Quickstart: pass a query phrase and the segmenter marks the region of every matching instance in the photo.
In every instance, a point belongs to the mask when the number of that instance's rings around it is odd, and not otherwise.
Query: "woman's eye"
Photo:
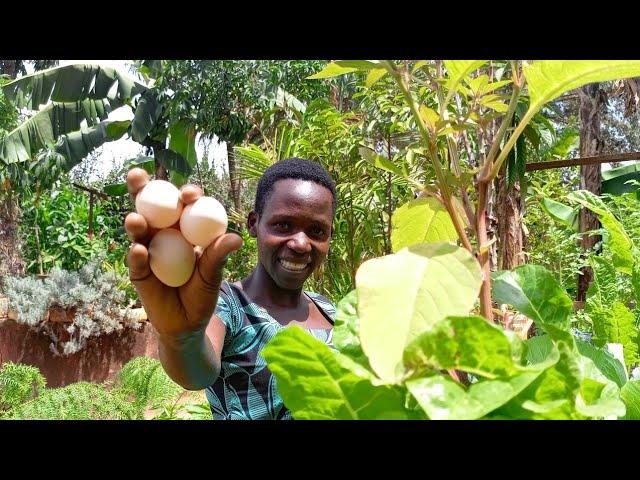
[[[279,222],[275,224],[276,228],[280,230],[286,230],[289,228],[289,224],[286,222]]]

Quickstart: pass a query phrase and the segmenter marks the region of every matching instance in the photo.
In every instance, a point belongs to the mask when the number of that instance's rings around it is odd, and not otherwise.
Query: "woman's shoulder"
[[[314,292],[308,291],[304,291],[314,302],[318,306],[323,309],[332,320],[335,320],[336,308],[333,302],[325,296],[321,294]]]

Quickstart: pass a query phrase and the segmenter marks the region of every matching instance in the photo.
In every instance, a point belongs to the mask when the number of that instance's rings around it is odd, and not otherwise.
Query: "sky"
[[[112,168],[114,164],[120,166],[127,160],[143,153],[143,146],[125,136],[121,140],[106,143],[95,151],[99,155],[100,161],[90,181],[95,180],[99,177],[106,175]],[[111,67],[131,77],[136,78],[131,71],[132,60],[60,60],[60,66],[76,63],[92,63]],[[218,143],[216,137],[209,150],[209,165],[213,161],[218,172],[226,171],[226,161],[227,155],[225,142]],[[133,119],[133,114],[130,107],[126,106],[115,110],[109,115],[109,120],[118,120]],[[200,161],[204,153],[204,146],[197,136],[196,141],[196,151]]]

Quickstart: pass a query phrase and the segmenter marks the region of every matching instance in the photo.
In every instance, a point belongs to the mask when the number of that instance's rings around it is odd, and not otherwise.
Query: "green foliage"
[[[394,253],[405,247],[419,243],[433,243],[457,240],[457,233],[448,213],[441,203],[433,198],[420,198],[409,202],[396,209],[392,218],[392,228],[391,240]]]
[[[62,388],[44,389],[45,381],[37,368],[25,365],[6,363],[0,371],[0,418],[15,419],[77,420],[82,419],[141,419],[145,418],[178,420],[183,419],[200,420],[213,419],[208,403],[189,398],[191,393],[186,391],[176,384],[167,376],[158,360],[138,356],[124,365],[116,381],[99,384],[84,382],[75,383]]]
[[[402,358],[405,347],[421,333],[431,328],[445,317],[452,315],[463,315],[469,312],[474,304],[480,288],[480,271],[476,261],[469,252],[452,244],[419,244],[408,247],[395,254],[367,261],[358,269],[357,278],[358,311],[362,346],[378,376],[389,383],[399,380],[403,374]]]
[[[34,399],[13,409],[10,413],[9,418],[14,419],[70,420],[102,420],[106,419],[129,420],[142,419],[142,411],[134,404],[122,397],[106,390],[103,386],[85,382],[78,382],[62,388],[48,389]]]
[[[332,351],[324,344],[297,327],[282,329],[262,352],[277,380],[279,391],[285,403],[296,419],[407,419],[407,414],[403,408],[404,400],[400,391],[390,386],[374,386],[369,379],[360,377],[341,365]],[[300,395],[300,390],[304,390],[304,395]],[[288,361],[295,357],[296,362]]]
[[[455,281],[443,293],[440,283],[448,277],[461,280],[463,257],[453,261],[455,252],[464,250],[454,246],[418,244],[418,251],[424,250],[426,266],[437,262],[439,249],[442,256],[437,272],[422,268],[419,257],[410,255],[410,249],[363,264],[358,273],[358,289],[339,303],[335,345],[341,352],[336,353],[301,330],[287,328],[266,346],[264,357],[275,375],[284,400],[295,418],[316,419],[343,418],[397,418],[470,419],[488,418],[551,419],[622,418],[630,401],[622,399],[620,387],[627,383],[626,373],[618,361],[601,348],[575,341],[570,331],[571,302],[560,285],[541,267],[526,265],[513,271],[497,273],[494,285],[497,301],[510,304],[534,320],[547,335],[524,342],[512,333],[490,324],[480,317],[464,315],[472,309],[480,274],[478,270],[470,269],[468,274],[477,279],[475,288],[465,293]],[[474,376],[470,384],[459,383],[445,373],[455,371]],[[385,303],[393,303],[393,313],[389,313],[375,300],[383,298]],[[409,282],[402,284],[393,275],[400,271],[409,277]],[[406,264],[399,265],[393,257],[408,255]],[[456,297],[473,300],[455,307]],[[459,311],[458,316],[447,316],[447,309]],[[411,291],[411,286],[420,286],[420,291]],[[398,289],[389,288],[394,279]],[[400,367],[395,357],[397,351],[400,355]],[[399,343],[398,338],[410,338]]]
[[[572,201],[576,202],[597,214],[600,221],[607,232],[606,244],[612,254],[614,266],[621,272],[626,274],[631,275],[634,261],[634,247],[632,242],[622,225],[609,210],[604,202],[598,197],[592,193],[587,191],[571,192],[567,197]]]
[[[21,225],[21,235],[25,239],[24,256],[28,262],[27,271],[31,273],[39,273],[39,252],[42,259],[44,273],[55,267],[67,270],[78,270],[91,259],[104,253],[108,262],[114,263],[126,256],[126,250],[129,243],[123,228],[123,220],[127,210],[127,205],[123,199],[106,200],[98,198],[94,198],[93,217],[94,234],[92,238],[88,237],[89,214],[89,195],[85,192],[75,188],[65,181],[58,182],[48,194],[39,195],[35,198],[26,196],[22,202],[23,216],[24,220]]]
[[[547,270],[540,266],[526,265],[510,271],[496,272],[493,277],[493,295],[498,303],[509,304],[533,320],[538,327],[553,337],[558,332],[566,332],[569,327],[569,316],[573,311],[572,302],[564,290]]]
[[[3,411],[9,410],[38,396],[44,388],[46,383],[45,379],[37,368],[27,365],[17,364],[10,362],[6,362],[0,370],[0,416]]]
[[[147,357],[138,357],[128,362],[122,369],[119,374],[119,384],[118,391],[127,397],[132,396],[135,404],[143,408],[147,407],[152,408],[160,408],[169,403],[173,403],[184,389],[171,380],[165,372],[158,360]]]
[[[553,272],[555,277],[574,299],[577,288],[577,280],[580,269],[584,264],[583,254],[578,241],[580,235],[564,222],[559,222],[549,214],[543,203],[547,199],[552,201],[563,200],[567,190],[572,190],[578,186],[579,175],[577,167],[569,169],[554,169],[535,171],[528,174],[526,202],[526,213],[523,218],[523,222],[526,233],[526,261],[530,263],[543,266]],[[541,153],[539,158],[548,158],[550,153],[545,145],[549,144],[546,139],[541,146]],[[573,225],[571,214],[567,209],[561,209],[566,215],[562,217]],[[562,137],[566,129],[560,131],[557,136]],[[554,143],[550,135],[548,141]]]
[[[623,386],[621,390],[621,396],[626,406],[626,414],[624,419],[631,420],[640,420],[640,381],[630,381]]]
[[[602,346],[608,343],[617,343],[622,344],[624,356],[625,365],[629,367],[637,364],[640,360],[638,353],[639,333],[636,325],[635,316],[623,303],[616,301],[610,306],[604,309],[594,307],[587,310],[593,322],[593,329],[595,334],[594,341],[596,345]]]

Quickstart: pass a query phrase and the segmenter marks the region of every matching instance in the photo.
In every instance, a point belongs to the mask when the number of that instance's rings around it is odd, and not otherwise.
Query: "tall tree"
[[[321,66],[320,61],[235,61],[231,60],[197,61],[173,60],[162,62],[162,74],[157,85],[172,93],[167,103],[169,118],[176,116],[190,118],[200,133],[209,138],[216,136],[227,144],[227,157],[232,201],[236,210],[241,211],[241,184],[238,176],[234,148],[243,144],[249,139],[256,140],[264,129],[277,123],[278,117],[266,115],[278,101],[291,100],[290,94],[304,102],[324,95],[328,89],[326,84],[304,80]]]
[[[20,216],[20,211],[14,190],[8,178],[4,178],[0,187],[0,275],[12,274],[14,275],[24,273],[24,262],[20,254],[19,222]],[[0,91],[0,107],[2,111],[0,118],[0,138],[4,136],[2,131],[11,130],[17,122],[17,115],[14,107],[4,100],[4,96]],[[16,77],[16,60],[0,60],[0,75],[5,75],[12,79]]]
[[[601,155],[603,148],[603,143],[601,133],[601,108],[604,103],[604,96],[598,82],[581,87],[578,91],[580,103],[579,108],[580,130],[580,156],[584,157]],[[600,241],[600,235],[586,235],[586,233],[600,228],[600,224],[597,215],[584,207],[580,212],[579,219],[579,230],[582,235],[581,245],[584,250],[591,249]],[[591,192],[597,195],[601,193],[602,178],[601,173],[601,164],[580,166],[580,188]],[[586,300],[586,292],[593,279],[593,273],[590,267],[583,267],[578,279],[577,300],[582,301]]]

